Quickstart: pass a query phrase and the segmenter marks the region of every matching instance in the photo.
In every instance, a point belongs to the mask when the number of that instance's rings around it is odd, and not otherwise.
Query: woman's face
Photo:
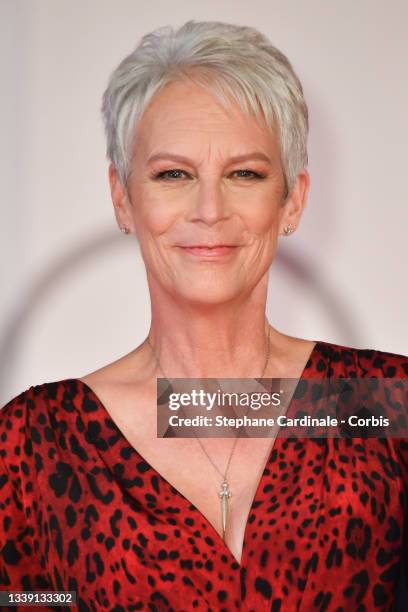
[[[131,174],[128,184],[129,201],[118,180],[114,166],[110,168],[112,196],[119,223],[126,225],[138,236],[151,291],[165,290],[175,297],[204,305],[226,302],[249,293],[266,275],[276,252],[278,236],[285,222],[297,226],[305,202],[308,185],[307,171],[302,172],[292,193],[284,203],[285,185],[277,135],[258,124],[254,118],[247,118],[235,103],[231,112],[226,111],[212,94],[189,82],[174,82],[167,85],[154,97],[139,123],[135,135]]]

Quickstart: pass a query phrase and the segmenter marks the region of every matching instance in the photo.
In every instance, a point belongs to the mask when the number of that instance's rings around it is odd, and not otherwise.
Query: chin
[[[206,283],[191,284],[181,287],[173,288],[173,293],[178,296],[179,299],[197,307],[216,306],[233,300],[239,296],[242,291],[235,286],[223,286],[215,287]]]

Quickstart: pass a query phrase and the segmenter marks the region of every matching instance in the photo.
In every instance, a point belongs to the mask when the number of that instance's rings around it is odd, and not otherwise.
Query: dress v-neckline
[[[212,534],[212,538],[218,541],[218,547],[222,548],[231,561],[231,569],[240,570],[247,566],[248,560],[246,556],[249,525],[249,519],[252,510],[259,498],[260,493],[266,473],[266,469],[270,462],[278,440],[283,440],[277,434],[269,451],[260,478],[256,487],[254,496],[245,523],[240,563],[237,560],[231,550],[213,525],[196,505],[189,500],[184,494],[167,480],[153,465],[149,463],[139,451],[132,445],[111,415],[107,408],[93,389],[86,383],[79,378],[69,378],[62,382],[80,384],[87,392],[88,396],[92,398],[105,415],[105,422],[107,418],[112,426],[132,451],[136,453],[140,460],[146,464],[170,492],[177,495],[181,502],[186,506],[186,510],[192,510],[197,512],[205,526]],[[319,347],[324,343],[321,341],[314,341],[315,343],[305,363],[301,374],[298,379],[298,383],[305,378],[308,364],[313,358]],[[123,461],[123,458],[118,457],[118,461]],[[296,387],[292,397],[296,394]]]

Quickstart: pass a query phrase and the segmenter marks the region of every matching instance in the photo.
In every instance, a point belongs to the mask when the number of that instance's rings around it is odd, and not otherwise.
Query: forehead
[[[175,81],[167,84],[155,94],[139,121],[135,133],[135,154],[149,155],[161,149],[171,150],[177,153],[186,153],[186,149],[194,150],[210,144],[217,149],[224,148],[226,154],[238,155],[254,148],[263,150],[267,153],[274,152],[278,145],[276,130],[271,130],[263,121],[259,122],[253,114],[249,115],[243,112],[235,100],[230,99],[230,105],[227,109],[216,96],[199,85],[190,81]]]

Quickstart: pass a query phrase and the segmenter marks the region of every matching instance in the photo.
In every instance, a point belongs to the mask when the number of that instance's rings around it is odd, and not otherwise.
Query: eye
[[[154,179],[160,180],[161,179],[177,180],[179,179],[181,175],[183,175],[187,176],[187,174],[183,171],[179,169],[169,169],[171,170],[162,171],[154,175]]]
[[[153,175],[154,180],[164,180],[177,181],[183,178],[183,176],[189,178],[189,175],[184,171],[180,169],[175,168],[159,172]],[[232,176],[238,174],[238,178],[248,179],[250,180],[261,179],[265,178],[265,175],[256,172],[248,169],[240,169],[232,172]]]
[[[240,173],[240,178],[251,179],[260,179],[265,178],[265,176],[253,171],[246,169],[240,169],[235,171],[234,170],[233,174]]]

